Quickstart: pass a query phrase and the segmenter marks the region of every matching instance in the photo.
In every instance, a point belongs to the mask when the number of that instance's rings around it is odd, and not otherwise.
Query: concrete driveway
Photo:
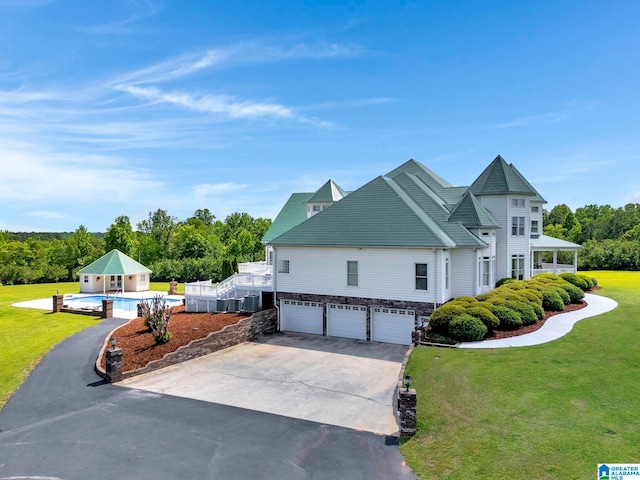
[[[299,419],[387,435],[398,433],[398,427],[394,413],[394,392],[407,347],[396,345],[310,335],[286,333],[269,336],[258,342],[246,343],[155,372],[121,382],[122,386],[274,414]]]

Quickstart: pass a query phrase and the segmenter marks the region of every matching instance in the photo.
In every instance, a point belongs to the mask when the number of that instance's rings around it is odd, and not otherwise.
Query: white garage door
[[[281,330],[323,335],[323,303],[288,300],[282,300],[280,312],[280,326]]]
[[[371,340],[375,341],[407,345],[411,344],[411,334],[415,329],[415,311],[377,307],[372,307],[372,313]]]
[[[366,329],[367,307],[350,305],[334,304],[329,304],[327,312],[327,335],[330,336],[366,340]]]

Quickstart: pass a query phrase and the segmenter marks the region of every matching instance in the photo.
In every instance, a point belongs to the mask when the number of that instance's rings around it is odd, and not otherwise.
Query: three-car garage
[[[409,345],[412,340],[411,334],[415,329],[416,312],[414,310],[390,308],[376,306],[352,305],[292,300],[280,300],[280,330],[315,334],[336,337]]]

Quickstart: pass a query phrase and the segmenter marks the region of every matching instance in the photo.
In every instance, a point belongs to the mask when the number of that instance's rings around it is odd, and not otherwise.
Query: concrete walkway
[[[476,342],[463,342],[459,348],[494,348],[517,347],[537,345],[549,342],[566,335],[572,328],[575,323],[585,318],[596,316],[610,311],[617,307],[618,303],[609,298],[597,295],[587,293],[584,298],[588,305],[584,308],[574,311],[556,315],[547,320],[539,330],[526,334],[515,337],[501,339],[487,340]]]

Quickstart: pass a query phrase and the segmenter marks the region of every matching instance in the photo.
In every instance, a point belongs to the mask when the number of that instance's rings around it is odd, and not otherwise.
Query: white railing
[[[272,275],[272,265],[268,265],[264,260],[260,262],[252,262],[242,263],[238,264],[238,272],[242,274],[247,273],[257,275]]]
[[[568,272],[569,273],[576,273],[577,269],[574,265],[564,264],[553,264],[545,263],[537,268],[532,268],[532,276],[537,274],[544,273],[554,273],[556,274]]]
[[[234,297],[237,289],[248,290],[271,290],[272,286],[272,279],[270,274],[236,273],[216,285],[212,284],[211,280],[185,283],[185,297],[198,297],[223,298]]]

